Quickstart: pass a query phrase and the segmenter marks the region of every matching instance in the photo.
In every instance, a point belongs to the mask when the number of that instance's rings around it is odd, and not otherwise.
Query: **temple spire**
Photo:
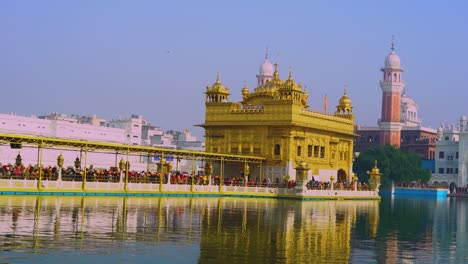
[[[395,49],[395,36],[393,33],[392,37],[391,50],[392,51],[396,50]]]

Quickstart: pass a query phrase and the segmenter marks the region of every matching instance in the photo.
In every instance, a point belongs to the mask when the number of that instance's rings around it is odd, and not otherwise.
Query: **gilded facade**
[[[323,181],[328,181],[332,175],[335,180],[350,182],[352,175],[352,164],[353,142],[356,137],[354,133],[354,118],[351,101],[345,91],[333,113],[314,111],[308,107],[308,94],[302,85],[294,81],[291,68],[288,77],[285,81],[279,77],[278,62],[273,67],[266,56],[257,76],[258,86],[251,91],[246,85],[241,89],[242,101],[238,102],[229,101],[230,89],[222,84],[218,75],[215,84],[206,86],[206,109],[205,122],[201,125],[205,130],[205,148],[207,152],[260,156],[267,160],[260,166],[249,166],[249,178],[269,178],[273,181],[280,181],[285,179],[294,180],[296,176],[295,167],[302,161],[306,162],[309,168],[308,175],[309,180],[314,177]],[[225,177],[236,177],[243,174],[245,164],[238,163],[225,166]]]

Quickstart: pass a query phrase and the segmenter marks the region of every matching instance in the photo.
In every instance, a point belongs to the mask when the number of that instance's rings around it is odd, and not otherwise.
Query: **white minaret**
[[[380,86],[382,90],[382,107],[381,118],[379,122],[380,134],[380,145],[389,144],[396,147],[400,147],[401,139],[401,131],[402,127],[401,118],[401,92],[404,87],[404,83],[401,77],[403,70],[400,63],[400,59],[395,51],[394,38],[392,38],[391,52],[386,58],[384,67],[380,69],[383,73],[383,78],[380,82]]]
[[[258,76],[257,74],[256,76],[258,81],[258,86],[260,86],[273,79],[273,75],[274,71],[273,66],[271,63],[268,59],[268,49],[265,56],[265,60],[260,67]]]

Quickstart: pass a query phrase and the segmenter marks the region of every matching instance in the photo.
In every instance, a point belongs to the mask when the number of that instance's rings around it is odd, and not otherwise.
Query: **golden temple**
[[[302,84],[294,81],[291,68],[289,72],[289,77],[285,80],[280,79],[278,69],[278,63],[271,65],[267,55],[258,75],[258,86],[250,91],[245,83],[241,91],[243,100],[239,102],[229,102],[230,89],[222,84],[218,73],[215,83],[206,87],[206,107],[205,122],[199,126],[205,128],[205,148],[207,152],[258,156],[265,159],[261,165],[250,166],[246,164],[233,164],[224,168],[226,177],[235,177],[249,175],[250,179],[259,177],[273,181],[296,180],[296,166],[306,163],[308,167],[307,180],[316,179],[323,181],[336,180],[340,182],[352,182],[353,142],[357,136],[354,132],[354,118],[351,101],[345,90],[334,112],[326,112],[326,98],[324,104],[325,111],[315,111],[309,108],[307,100],[309,96]]]

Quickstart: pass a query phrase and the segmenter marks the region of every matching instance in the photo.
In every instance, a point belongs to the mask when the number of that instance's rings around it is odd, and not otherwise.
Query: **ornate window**
[[[314,157],[317,158],[319,157],[319,146],[314,146]]]
[[[280,154],[280,152],[281,148],[279,144],[275,144],[274,151],[274,155],[279,156]]]

